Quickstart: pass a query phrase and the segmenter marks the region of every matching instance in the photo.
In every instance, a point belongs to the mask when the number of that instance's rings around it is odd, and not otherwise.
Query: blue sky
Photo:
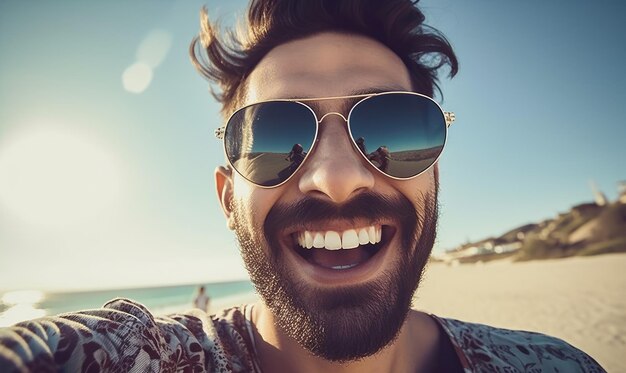
[[[226,227],[214,193],[213,170],[223,159],[221,144],[213,138],[213,129],[221,125],[218,106],[209,94],[207,84],[192,68],[187,53],[189,42],[197,32],[199,8],[206,3],[213,18],[219,14],[227,24],[246,5],[243,1],[29,2],[9,1],[0,2],[0,243],[0,289],[28,288],[47,289],[101,288],[202,282],[245,278],[234,236]],[[458,114],[450,131],[447,147],[441,159],[441,215],[437,250],[449,249],[467,240],[497,235],[522,224],[548,218],[592,197],[588,181],[593,180],[613,200],[618,181],[625,179],[626,78],[621,68],[626,57],[625,3],[617,1],[589,2],[515,2],[432,0],[420,2],[429,23],[443,31],[452,43],[461,62],[458,78],[442,81],[443,107]]]

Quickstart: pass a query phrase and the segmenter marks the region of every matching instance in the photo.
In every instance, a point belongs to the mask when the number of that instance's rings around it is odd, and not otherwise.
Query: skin
[[[245,104],[271,99],[340,96],[386,87],[390,90],[411,91],[409,74],[401,59],[386,47],[376,41],[362,36],[334,33],[322,33],[277,46],[266,55],[249,76]],[[336,115],[330,115],[320,124],[317,147],[302,167],[288,182],[277,188],[267,189],[258,187],[248,182],[237,173],[225,167],[218,167],[215,172],[217,191],[230,230],[235,226],[230,201],[234,199],[246,209],[247,221],[260,229],[269,210],[277,202],[294,203],[306,195],[340,204],[365,191],[372,191],[388,196],[405,195],[421,211],[417,203],[418,194],[434,190],[438,171],[437,165],[415,178],[401,181],[387,177],[371,166],[356,150],[350,140],[345,121]],[[252,319],[261,367],[265,371],[315,372],[324,371],[353,372],[403,372],[426,371],[432,365],[440,336],[436,324],[428,315],[414,310],[410,311],[397,339],[377,354],[358,361],[338,364],[311,355],[275,325],[274,316],[262,301],[254,306]],[[331,282],[323,281],[306,271],[294,271],[302,280],[318,286],[340,287],[354,282],[371,280],[394,263],[394,250],[399,250],[400,240],[395,236],[390,243],[391,250],[378,270],[356,278],[348,277]],[[318,118],[328,112],[341,112],[348,115],[340,100],[319,102]],[[340,232],[349,222],[327,222],[323,229],[337,228]],[[298,266],[294,260],[288,260],[290,266]]]

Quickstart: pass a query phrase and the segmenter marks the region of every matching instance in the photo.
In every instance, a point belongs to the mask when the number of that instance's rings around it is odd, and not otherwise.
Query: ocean
[[[46,292],[33,290],[0,292],[0,327],[8,326],[20,321],[50,315],[55,315],[66,312],[98,308],[111,299],[119,297],[128,298],[143,304],[155,315],[182,312],[192,307],[192,302],[199,284],[189,285],[169,286],[142,288],[100,290],[72,292]],[[211,298],[211,310],[246,302],[256,298],[253,286],[249,280],[202,284]]]

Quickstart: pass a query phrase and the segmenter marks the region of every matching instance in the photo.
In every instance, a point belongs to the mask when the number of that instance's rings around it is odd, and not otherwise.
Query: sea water
[[[193,299],[197,292],[199,284],[187,285],[141,288],[118,289],[72,292],[15,291],[7,292],[0,294],[0,327],[12,325],[17,322],[29,319],[68,312],[102,307],[107,301],[119,297],[128,298],[144,305],[155,315],[180,312],[191,308]],[[211,310],[247,301],[255,298],[253,286],[249,280],[203,284],[211,300]]]

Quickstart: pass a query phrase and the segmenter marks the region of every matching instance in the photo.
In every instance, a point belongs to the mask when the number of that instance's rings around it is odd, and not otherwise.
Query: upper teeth
[[[356,248],[360,245],[369,244],[375,244],[381,241],[382,231],[381,226],[371,226],[362,228],[346,230],[342,232],[332,231],[303,231],[296,234],[297,241],[300,246],[307,249],[316,248],[324,248],[328,250],[351,249]]]

